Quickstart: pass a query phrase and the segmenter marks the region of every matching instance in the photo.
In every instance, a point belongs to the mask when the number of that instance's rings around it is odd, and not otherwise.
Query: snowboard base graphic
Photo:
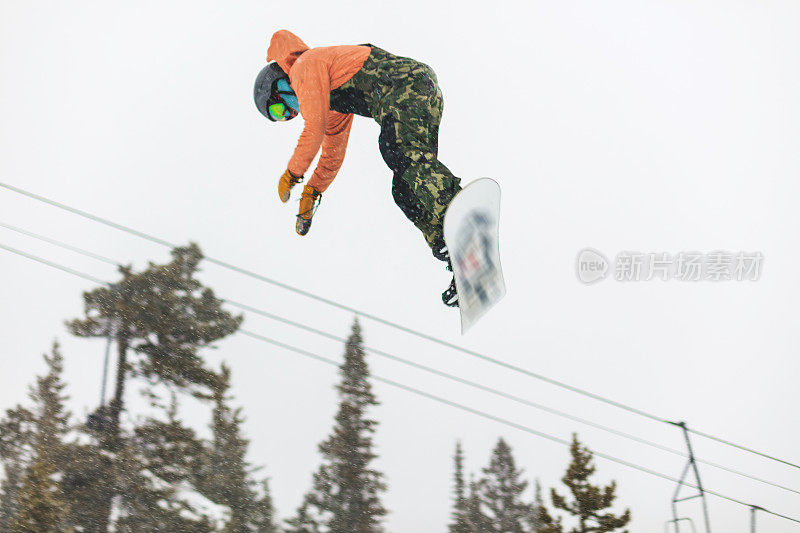
[[[506,290],[499,254],[499,220],[501,191],[498,183],[488,178],[480,178],[470,183],[455,196],[449,205],[444,218],[444,237],[450,256],[453,268],[461,317],[461,329],[462,335],[505,296]]]

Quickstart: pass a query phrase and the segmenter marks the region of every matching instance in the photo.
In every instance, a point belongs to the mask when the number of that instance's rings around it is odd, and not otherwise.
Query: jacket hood
[[[274,33],[271,39],[267,54],[267,61],[276,61],[288,76],[291,68],[299,56],[309,48],[301,39],[291,32],[287,30],[279,30]]]

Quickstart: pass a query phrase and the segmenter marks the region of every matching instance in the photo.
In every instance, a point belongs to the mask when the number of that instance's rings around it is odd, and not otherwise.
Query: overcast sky
[[[0,0],[0,180],[180,243],[196,240],[207,254],[512,363],[783,458],[800,463],[798,330],[800,193],[800,5],[793,1],[620,1],[437,2],[410,0],[399,2],[118,2]],[[304,239],[293,231],[297,203],[280,204],[275,190],[303,123],[272,124],[257,113],[250,95],[272,31],[289,28],[311,46],[368,43],[426,62],[436,70],[445,98],[439,158],[465,181],[489,175],[502,185],[501,248],[509,295],[462,339],[457,312],[439,302],[450,278],[391,199],[391,175],[377,151],[378,124],[356,118],[345,162]],[[569,458],[566,447],[377,383],[377,467],[387,474],[388,531],[442,532],[449,517],[453,446],[461,438],[470,471],[480,471],[499,435],[507,439],[526,474],[548,487],[557,485]],[[280,517],[288,517],[299,504],[319,460],[316,445],[329,433],[335,408],[335,369],[242,336],[233,336],[208,355],[209,364],[231,363],[236,401],[245,410],[253,463],[266,465]],[[0,251],[0,409],[21,402],[54,337],[63,342],[72,410],[82,417],[99,399],[103,342],[70,338],[62,322],[81,314],[81,294],[91,283]],[[366,344],[682,450],[680,431],[498,368],[363,319]],[[760,251],[765,258],[759,282],[606,281],[586,287],[575,276],[575,256],[585,246],[604,252]],[[681,475],[682,459],[371,356],[371,371],[565,439],[575,430],[589,447],[673,476]],[[138,266],[169,260],[166,249],[0,189],[0,219]],[[353,315],[206,264],[201,277],[219,293],[346,337]],[[618,481],[619,504],[633,509],[632,531],[661,531],[669,516],[673,483],[600,459],[597,478]],[[784,514],[798,516],[798,496],[701,465],[706,487]],[[799,471],[696,438],[697,456],[800,490]],[[0,228],[0,241],[113,281],[114,268]],[[342,345],[254,316],[247,316],[245,327],[332,358],[341,358]],[[749,509],[710,496],[709,504],[714,531],[749,532]],[[800,526],[761,514],[758,531],[795,532]],[[199,428],[208,423],[208,412],[186,401],[188,416]],[[680,511],[701,524],[697,504],[687,502]],[[131,388],[130,409],[140,415],[142,402]]]

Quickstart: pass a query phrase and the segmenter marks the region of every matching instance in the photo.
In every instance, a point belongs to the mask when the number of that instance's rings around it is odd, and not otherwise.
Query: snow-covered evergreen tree
[[[36,449],[37,455],[25,476],[20,490],[18,494],[18,507],[16,515],[10,520],[9,529],[12,533],[29,533],[33,532],[50,533],[60,532],[59,524],[63,521],[63,516],[66,506],[60,495],[59,483],[54,478],[55,466],[40,442]]]
[[[378,403],[372,393],[359,322],[355,320],[345,348],[344,361],[340,368],[341,381],[337,388],[340,400],[334,428],[331,434],[319,447],[324,461],[313,477],[313,484],[295,518],[289,522],[291,532],[376,533],[383,531],[381,521],[386,512],[380,500],[380,493],[386,489],[381,474],[369,466],[375,456],[372,439],[377,422],[367,417],[367,409]]]
[[[38,377],[30,392],[33,408],[29,411],[21,407],[13,411],[2,423],[3,440],[18,439],[14,445],[16,449],[10,459],[18,462],[10,468],[18,476],[13,494],[8,494],[16,501],[8,507],[13,510],[6,523],[9,531],[16,532],[40,531],[44,533],[58,530],[63,520],[66,508],[56,476],[62,469],[69,414],[64,407],[67,398],[64,394],[65,385],[60,377],[63,371],[63,359],[57,343],[54,343],[51,354],[43,356],[49,371],[43,376]],[[7,434],[9,427],[18,424],[16,431]]]
[[[483,469],[484,477],[479,484],[480,496],[484,512],[491,522],[491,527],[490,531],[500,533],[528,533],[532,508],[530,504],[523,501],[523,494],[529,482],[522,480],[522,470],[517,470],[511,449],[504,440],[500,438],[492,453],[489,466]]]
[[[205,452],[204,465],[198,476],[198,485],[202,492],[213,501],[230,509],[230,516],[224,528],[224,533],[269,533],[278,532],[273,520],[274,511],[268,485],[265,480],[261,484],[261,496],[258,495],[255,482],[250,475],[251,468],[246,459],[249,442],[242,434],[241,426],[244,420],[241,414],[241,408],[231,408],[230,403],[230,368],[223,364],[212,397],[214,405],[211,426],[213,437]]]
[[[216,374],[204,366],[199,350],[236,331],[243,317],[233,315],[222,309],[222,301],[217,298],[211,289],[203,286],[195,277],[203,255],[196,243],[171,250],[172,261],[162,265],[152,263],[142,272],[136,273],[129,267],[120,267],[122,279],[111,287],[103,287],[84,293],[85,317],[67,323],[73,334],[84,337],[106,337],[110,327],[119,352],[114,396],[108,408],[109,424],[108,433],[111,444],[119,431],[119,416],[124,407],[125,382],[130,374],[192,390],[200,387],[208,391],[216,382]]]
[[[124,394],[126,382],[130,374],[200,394],[216,385],[216,374],[204,366],[199,350],[238,330],[242,316],[234,316],[222,309],[222,303],[209,288],[203,286],[195,277],[203,256],[197,244],[172,249],[172,261],[162,265],[151,263],[144,271],[136,273],[129,267],[120,267],[122,279],[111,287],[101,287],[84,294],[85,317],[67,323],[73,334],[85,337],[106,337],[112,330],[118,353],[117,369],[113,399],[100,409],[102,423],[98,434],[102,446],[109,454],[109,460],[113,462],[115,453],[124,445],[123,430],[120,425],[120,417],[124,407]],[[115,484],[108,484],[110,491],[97,497],[110,516],[113,498],[121,494],[114,489]],[[106,531],[109,525],[100,523],[99,530]]]

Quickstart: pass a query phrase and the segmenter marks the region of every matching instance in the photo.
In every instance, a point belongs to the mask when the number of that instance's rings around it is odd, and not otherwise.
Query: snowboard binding
[[[458,294],[456,288],[455,281],[455,277],[453,277],[452,281],[446,290],[442,294],[442,300],[445,305],[449,307],[459,307],[458,298]]]
[[[432,252],[435,258],[446,263],[446,270],[453,273],[453,267],[448,249],[443,240],[432,247]],[[454,276],[449,286],[442,294],[442,300],[445,305],[449,307],[458,307],[458,296]]]

